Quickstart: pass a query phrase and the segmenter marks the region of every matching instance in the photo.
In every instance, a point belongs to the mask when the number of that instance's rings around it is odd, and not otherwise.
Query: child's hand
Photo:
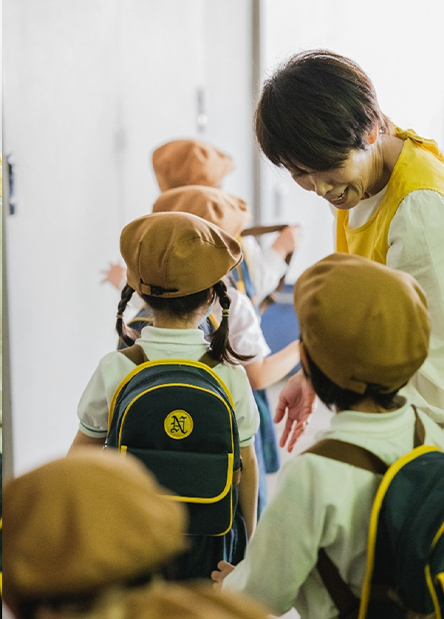
[[[102,283],[108,282],[112,285],[119,291],[122,287],[122,283],[124,279],[125,271],[124,267],[117,263],[117,264],[109,263],[109,269],[102,270],[103,276]]]
[[[214,588],[220,589],[223,581],[225,577],[235,569],[235,566],[225,561],[220,561],[217,566],[219,570],[215,570],[211,573],[211,577],[214,582]]]
[[[273,249],[285,259],[290,254],[294,253],[299,246],[302,236],[302,227],[298,224],[293,226],[288,226],[282,230],[272,245]]]

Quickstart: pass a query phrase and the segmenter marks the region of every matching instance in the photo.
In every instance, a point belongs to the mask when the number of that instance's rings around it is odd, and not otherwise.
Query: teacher
[[[435,141],[420,137],[411,129],[401,130],[380,110],[373,84],[361,67],[351,60],[329,50],[309,50],[295,55],[265,82],[255,114],[255,131],[261,150],[271,162],[288,170],[295,182],[307,191],[314,191],[331,205],[336,215],[336,250],[363,256],[414,276],[426,293],[432,321],[432,332],[429,354],[424,364],[404,389],[413,402],[444,428],[444,158]],[[280,395],[275,422],[287,417],[281,441],[291,451],[311,412],[314,396],[302,374],[298,373],[290,378]]]

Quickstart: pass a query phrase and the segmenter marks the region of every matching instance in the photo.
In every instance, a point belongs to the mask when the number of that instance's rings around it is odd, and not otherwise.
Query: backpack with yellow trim
[[[189,512],[189,535],[225,535],[231,529],[237,501],[237,487],[240,477],[241,462],[237,424],[231,395],[225,384],[212,368],[218,364],[207,353],[198,361],[179,359],[148,360],[142,348],[135,345],[120,352],[132,360],[137,366],[121,383],[115,393],[110,407],[106,445],[135,455],[153,472],[160,484],[172,492],[171,499],[185,503]]]
[[[437,447],[424,445],[424,428],[415,408],[416,421],[415,425],[414,448],[389,466],[373,453],[357,445],[334,439],[323,439],[306,451],[368,470],[383,476],[373,503],[369,528],[366,571],[360,600],[353,594],[324,549],[319,550],[317,568],[324,583],[340,613],[341,619],[444,619],[444,452]]]

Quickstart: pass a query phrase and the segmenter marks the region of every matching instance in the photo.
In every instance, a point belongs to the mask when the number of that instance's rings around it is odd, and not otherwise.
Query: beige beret
[[[405,384],[419,368],[427,357],[430,333],[430,322],[425,294],[414,278],[409,275],[359,256],[342,253],[337,253],[328,256],[307,269],[296,282],[294,289],[294,303],[300,326],[301,336],[313,361],[329,379],[342,388],[363,394],[368,384],[376,384],[382,386],[385,393],[395,391]]]
[[[153,205],[153,212],[187,212],[198,216],[218,226],[232,236],[237,237],[245,228],[251,217],[249,207],[245,201],[217,188],[191,185],[168,190],[162,193]]]
[[[189,139],[171,141],[156,149],[152,154],[153,168],[161,191],[185,185],[201,185],[219,187],[222,180],[234,167],[232,158],[209,144],[202,141]]]
[[[243,594],[226,591],[216,591],[211,584],[190,581],[185,584],[160,582],[138,590],[118,592],[100,601],[84,619],[161,619],[266,619],[270,616],[262,605]]]
[[[181,297],[208,289],[234,268],[242,260],[242,251],[238,242],[218,227],[197,216],[187,213],[156,213],[145,216],[130,223],[122,231],[120,245],[122,256],[127,266],[127,282],[133,289],[142,294],[169,297]]]
[[[100,587],[112,585],[154,571],[185,548],[186,513],[181,505],[163,496],[163,491],[145,467],[133,457],[110,449],[103,452],[95,448],[79,448],[68,457],[48,463],[5,484],[3,508],[5,534],[3,540],[3,561],[6,574],[4,596],[7,603],[96,591]]]

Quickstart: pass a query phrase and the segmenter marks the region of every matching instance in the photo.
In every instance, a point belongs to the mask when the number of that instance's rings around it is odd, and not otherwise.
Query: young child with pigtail
[[[222,279],[242,259],[242,251],[237,241],[214,225],[189,213],[157,213],[140,218],[125,226],[121,236],[121,252],[127,267],[127,283],[123,288],[118,308],[116,327],[120,337],[129,345],[136,343],[150,361],[165,359],[185,359],[197,361],[206,353],[218,363],[212,369],[227,386],[232,397],[239,435],[240,452],[243,466],[239,486],[239,507],[236,511],[232,527],[227,534],[215,537],[200,535],[190,537],[191,547],[178,561],[172,579],[208,577],[221,559],[236,563],[242,559],[247,541],[255,530],[257,503],[257,465],[254,447],[254,438],[259,426],[259,416],[245,371],[239,363],[247,358],[239,354],[230,346],[229,327],[230,299]],[[120,351],[113,351],[103,357],[82,395],[78,408],[80,426],[71,448],[81,445],[92,445],[103,448],[108,432],[108,415],[114,394],[121,383],[137,365]],[[139,337],[126,326],[124,320],[125,309],[134,292],[139,294],[152,313],[152,326],[144,327]],[[216,301],[222,306],[222,320],[209,345],[199,325]]]
[[[281,231],[269,249],[262,251],[253,236],[240,237],[251,219],[251,213],[246,201],[220,189],[223,179],[234,167],[233,159],[210,144],[199,140],[184,139],[169,141],[155,150],[152,157],[154,171],[161,193],[153,207],[153,212],[170,211],[191,212],[217,225],[239,241],[242,247],[243,259],[225,279],[231,300],[230,325],[231,338],[236,350],[248,356],[243,363],[253,391],[260,417],[260,430],[256,437],[255,446],[259,472],[258,517],[267,502],[267,488],[266,475],[277,471],[280,464],[279,452],[266,388],[284,378],[299,362],[299,350],[297,340],[292,342],[282,350],[272,354],[263,334],[257,309],[260,303],[275,290],[288,268],[285,257],[297,249],[300,232],[300,226],[289,226]],[[152,319],[147,307],[134,302],[134,297],[131,302],[131,323],[139,330]],[[124,269],[118,265],[111,265],[104,279],[120,289],[123,284]],[[216,306],[211,315],[210,333],[221,320],[220,308]],[[208,335],[207,320],[200,325]],[[119,347],[125,347],[125,340],[121,337]],[[139,311],[134,318],[134,307]]]
[[[247,374],[260,415],[260,432],[256,435],[255,448],[259,471],[258,518],[267,502],[267,489],[266,474],[276,472],[279,467],[279,458],[270,409],[265,389],[284,378],[299,362],[299,341],[295,339],[282,349],[272,354],[263,334],[258,314],[250,299],[239,291],[232,271],[223,278],[228,288],[228,294],[231,300],[230,323],[230,337],[236,350],[245,356],[241,361]],[[162,193],[153,205],[153,212],[186,212],[196,215],[213,224],[237,239],[250,217],[248,205],[241,199],[218,188],[194,185],[188,185],[167,190]],[[216,305],[207,320],[210,324],[201,325],[210,341],[223,316],[220,308]]]

